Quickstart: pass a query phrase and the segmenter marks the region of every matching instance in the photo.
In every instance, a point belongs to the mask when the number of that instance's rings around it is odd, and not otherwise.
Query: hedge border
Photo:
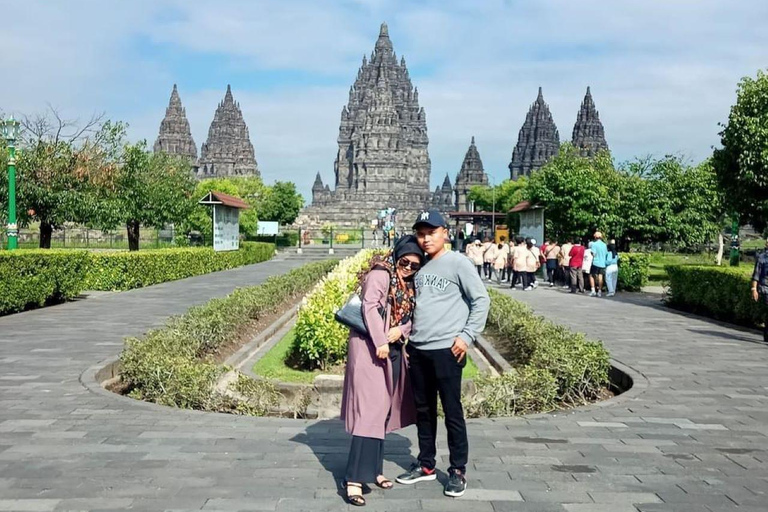
[[[669,290],[665,301],[670,307],[719,320],[750,327],[760,327],[768,314],[768,308],[763,302],[756,302],[752,299],[750,290],[751,270],[747,267],[724,267],[700,265],[666,265],[665,269],[668,275]]]

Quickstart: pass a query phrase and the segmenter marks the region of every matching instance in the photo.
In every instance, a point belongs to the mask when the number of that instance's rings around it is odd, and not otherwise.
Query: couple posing
[[[468,259],[443,247],[448,233],[445,221],[437,209],[421,212],[413,227],[415,234],[400,238],[390,253],[372,258],[370,269],[362,277],[361,299],[364,319],[370,335],[364,336],[354,330],[350,331],[341,413],[347,432],[353,435],[346,471],[345,483],[348,500],[352,505],[364,506],[363,483],[373,483],[383,489],[391,489],[394,483],[383,475],[384,434],[412,425],[417,424],[419,448],[418,461],[405,473],[397,477],[397,482],[405,485],[436,479],[437,400],[439,395],[444,411],[450,457],[449,479],[444,491],[447,496],[462,497],[466,488],[466,468],[468,456],[468,441],[461,400],[461,379],[468,347],[484,328],[490,302],[485,286]]]

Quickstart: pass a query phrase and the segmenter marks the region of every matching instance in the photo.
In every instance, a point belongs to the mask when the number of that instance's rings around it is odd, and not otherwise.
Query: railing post
[[[361,249],[364,249],[365,247],[365,227],[361,227]]]
[[[330,238],[329,243],[330,245],[329,250],[329,254],[334,254],[333,243],[334,236],[333,227],[331,227],[330,230]]]

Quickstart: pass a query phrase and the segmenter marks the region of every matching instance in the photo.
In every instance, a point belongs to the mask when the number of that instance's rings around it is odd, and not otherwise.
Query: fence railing
[[[128,249],[127,233],[123,231],[105,231],[82,228],[64,228],[53,231],[51,235],[51,248],[116,249]],[[176,232],[171,228],[159,230],[145,228],[140,231],[139,248],[160,248],[176,246],[175,238]],[[40,243],[40,234],[38,230],[26,229],[20,229],[18,236],[18,248],[23,249],[31,249],[38,248]],[[0,247],[7,248],[7,236],[3,230],[0,234]],[[201,240],[199,244],[204,244],[206,240]]]

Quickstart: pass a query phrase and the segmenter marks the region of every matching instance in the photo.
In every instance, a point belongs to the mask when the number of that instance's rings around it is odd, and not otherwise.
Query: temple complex
[[[190,126],[187,118],[185,109],[182,105],[176,84],[174,84],[165,116],[161,123],[158,137],[154,145],[154,152],[163,151],[170,154],[181,156],[188,159],[195,165],[197,161],[197,149],[191,133]]]
[[[519,132],[518,141],[513,151],[511,161],[509,165],[511,179],[516,180],[522,176],[528,176],[546,163],[549,158],[558,154],[560,142],[559,135],[548,106],[544,101],[541,87],[539,88],[537,99],[530,108],[524,123]]]
[[[470,211],[470,207],[468,198],[468,194],[472,186],[479,185],[483,185],[487,186],[489,182],[488,176],[484,171],[483,164],[476,146],[474,135],[464,158],[461,168],[456,178],[454,193],[455,195],[455,210],[464,212]]]
[[[582,155],[590,157],[603,150],[608,150],[608,146],[605,138],[604,128],[601,122],[591,94],[590,87],[587,87],[587,91],[579,112],[573,129],[572,140],[572,144],[579,149]]]
[[[357,226],[376,218],[376,212],[389,207],[397,209],[398,224],[409,225],[420,210],[434,203],[429,189],[431,165],[429,154],[425,111],[419,104],[418,90],[413,87],[404,58],[398,60],[384,22],[369,60],[364,56],[355,81],[349,92],[348,104],[342,108],[338,139],[338,148],[334,164],[334,189],[325,184],[318,172],[312,191],[312,203],[300,213],[297,224],[315,226],[328,222],[341,226]]]

